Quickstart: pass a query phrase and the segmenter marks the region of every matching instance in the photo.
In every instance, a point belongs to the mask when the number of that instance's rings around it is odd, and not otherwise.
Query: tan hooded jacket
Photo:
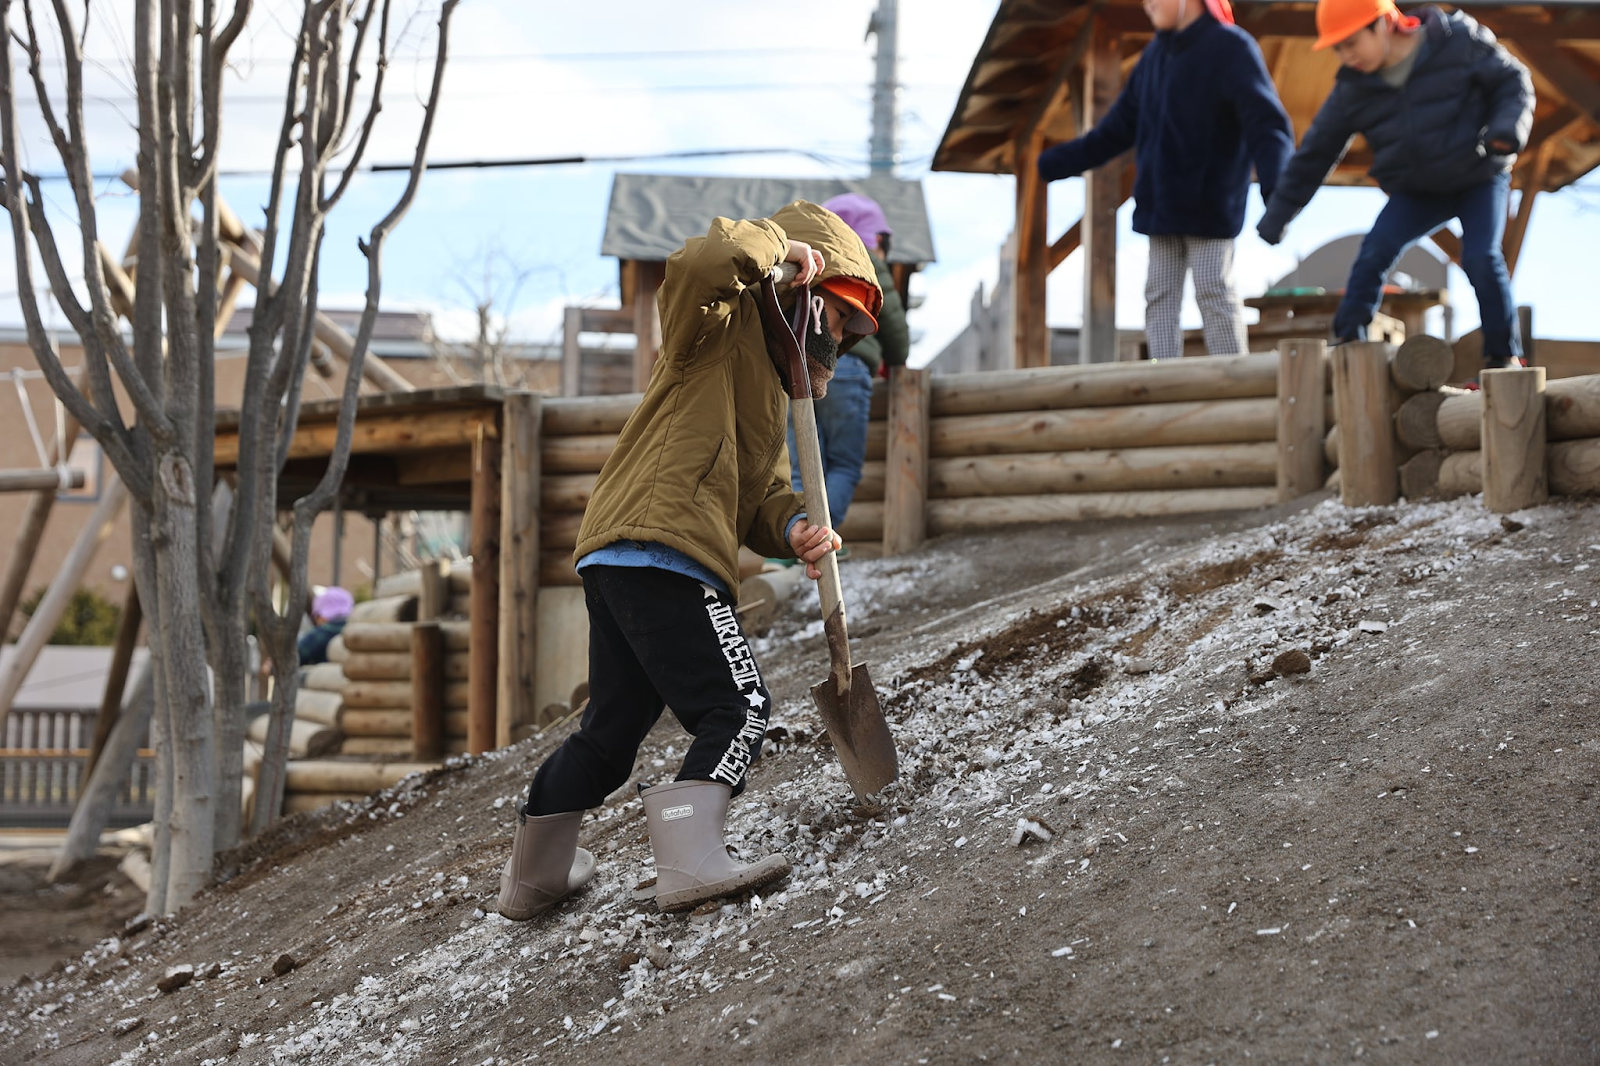
[[[795,201],[768,219],[737,221],[717,217],[705,238],[693,238],[668,259],[658,297],[663,343],[648,386],[600,474],[580,529],[575,559],[621,539],[665,544],[702,563],[737,590],[737,552],[741,542],[766,557],[793,557],[784,532],[790,520],[805,509],[802,497],[791,490],[786,441],[788,398],[769,357],[757,303],[760,279],[786,257],[790,238],[808,244],[824,256],[822,279],[844,274],[877,285],[876,273],[858,236],[834,214],[810,202]]]

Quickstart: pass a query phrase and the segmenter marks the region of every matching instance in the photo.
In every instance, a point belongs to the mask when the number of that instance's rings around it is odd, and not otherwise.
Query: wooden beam
[[[61,475],[53,468],[37,468],[33,469],[0,470],[0,493],[19,492],[57,492],[67,488],[81,489],[86,481],[82,470],[68,471],[67,484],[63,485]]]
[[[502,492],[500,441],[484,433],[475,440],[471,508],[472,581],[470,611],[471,628],[468,749],[477,755],[495,746],[496,731],[500,609],[499,604]]]
[[[926,517],[929,408],[928,371],[901,366],[890,370],[890,405],[888,453],[884,491],[883,551],[885,555],[903,554],[920,546],[926,535]]]
[[[1053,272],[1068,257],[1081,246],[1082,219],[1071,226],[1050,245],[1047,261],[1049,271]],[[1136,175],[1136,168],[1130,160],[1121,162],[1121,198],[1118,203],[1118,209],[1131,195]]]
[[[1512,42],[1513,47],[1530,67],[1552,85],[1558,94],[1574,107],[1596,123],[1600,125],[1600,76],[1585,63],[1553,42],[1518,38]],[[1492,26],[1492,22],[1485,20],[1485,24]]]
[[[1524,178],[1518,207],[1503,236],[1503,253],[1508,274],[1514,277],[1520,254],[1529,226],[1534,203],[1545,182],[1556,145],[1554,141],[1545,141],[1534,150],[1535,159],[1533,165]]]
[[[398,456],[396,460],[397,471],[395,483],[400,486],[415,486],[439,484],[463,484],[471,481],[472,457],[470,446],[450,450],[434,450]]]
[[[1117,350],[1116,325],[1116,216],[1120,200],[1121,173],[1114,166],[1106,166],[1085,174],[1085,209],[1082,244],[1085,252],[1084,273],[1083,324],[1079,340],[1080,363],[1115,361]],[[1084,59],[1084,82],[1080,98],[1083,116],[1080,128],[1088,131],[1108,113],[1120,90],[1122,76],[1118,38],[1101,16],[1094,20],[1094,40]]]
[[[493,413],[484,411],[441,410],[423,413],[367,413],[358,417],[352,432],[351,455],[471,446],[482,432],[494,438],[499,432]],[[330,456],[337,433],[336,423],[301,424],[290,446],[289,459]],[[232,467],[238,462],[238,430],[230,428],[219,431],[216,440],[216,464],[220,467]]]
[[[1279,501],[1286,501],[1320,490],[1324,481],[1323,445],[1325,436],[1326,346],[1321,339],[1297,339],[1282,341],[1279,346],[1279,371],[1276,481]]]
[[[661,325],[656,296],[664,280],[665,263],[646,261],[633,261],[636,271],[633,296],[633,331],[636,337],[633,384],[634,391],[643,392],[649,383],[652,370],[660,351],[661,339]]]
[[[538,709],[535,698],[538,628],[537,598],[540,537],[541,457],[541,398],[538,394],[521,392],[505,397],[502,415],[502,492],[499,581],[499,674],[496,722],[496,747],[508,747],[519,727],[535,722]]]
[[[582,309],[568,306],[564,311],[562,357],[560,384],[561,396],[576,396],[580,394],[581,386],[581,351],[579,334],[582,318]]]
[[[1446,226],[1442,226],[1428,236],[1433,242],[1451,261],[1460,266],[1462,253],[1461,238]]]
[[[1047,297],[1046,293],[1048,248],[1046,244],[1047,222],[1047,185],[1038,174],[1037,161],[1043,139],[1036,133],[1017,145],[1015,155],[1017,168],[1015,185],[1016,205],[1015,225],[1016,263],[1014,283],[1015,365],[1022,368],[1047,366],[1050,362],[1049,339],[1046,311]]]

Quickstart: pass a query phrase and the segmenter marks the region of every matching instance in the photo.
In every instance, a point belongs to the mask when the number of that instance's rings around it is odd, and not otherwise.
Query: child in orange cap
[[[1520,363],[1521,349],[1509,277],[1501,250],[1513,165],[1532,128],[1533,90],[1527,69],[1498,44],[1493,34],[1463,13],[1423,7],[1413,16],[1402,15],[1392,0],[1318,0],[1316,49],[1334,48],[1342,64],[1333,89],[1285,170],[1257,230],[1270,245],[1280,242],[1285,226],[1307,203],[1359,133],[1373,151],[1370,174],[1389,197],[1358,253],[1332,327],[1336,343],[1361,339],[1379,306],[1384,279],[1407,249],[1454,218],[1463,224],[1461,264],[1479,300],[1486,368]]]

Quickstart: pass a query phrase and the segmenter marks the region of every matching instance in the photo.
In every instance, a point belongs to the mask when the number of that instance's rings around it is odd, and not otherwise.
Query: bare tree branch
[[[323,202],[323,209],[329,211],[341,200],[354,176],[365,153],[378,116],[382,109],[382,99],[388,64],[389,28],[391,9],[390,0],[385,0],[381,10],[378,52],[373,92],[367,115],[363,122],[359,138],[334,190]],[[359,77],[356,65],[372,14],[372,3],[369,2],[367,13],[358,33],[356,46],[351,58],[351,72],[344,123],[348,123],[350,107],[356,96],[355,90]]]

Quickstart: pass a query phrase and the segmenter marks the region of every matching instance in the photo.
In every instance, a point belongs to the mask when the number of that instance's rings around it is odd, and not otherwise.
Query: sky
[[[487,290],[522,341],[559,341],[562,307],[617,305],[617,262],[598,253],[612,180],[616,172],[856,177],[865,175],[875,43],[864,32],[877,0],[815,0],[802,6],[766,4],[467,0],[458,8],[431,157],[436,161],[570,156],[631,157],[711,149],[788,149],[784,153],[681,160],[645,159],[482,171],[432,171],[424,179],[415,205],[385,246],[383,306],[432,311],[443,333],[470,330],[474,305]],[[932,173],[930,162],[997,5],[996,0],[900,0],[899,177],[923,181],[939,259],[913,281],[913,364],[931,360],[965,324],[977,285],[992,286],[1015,205],[1010,176]],[[247,222],[260,226],[298,4],[259,2],[228,73],[220,191]],[[1600,338],[1593,300],[1600,276],[1591,252],[1600,239],[1600,176],[1540,199],[1514,284],[1517,301],[1533,304],[1538,337]],[[121,5],[95,5],[88,38],[88,143],[99,182],[98,215],[104,242],[118,250],[132,229],[135,207],[129,192],[110,176],[132,165],[131,14]],[[1254,194],[1236,258],[1236,279],[1246,295],[1258,293],[1328,239],[1366,230],[1384,200],[1376,190],[1323,189],[1278,247],[1266,247],[1252,233],[1262,205]],[[404,162],[412,153],[436,45],[438,1],[398,0],[396,43],[384,108],[368,162]],[[361,305],[367,272],[355,242],[388,210],[403,185],[403,175],[361,174],[331,220],[322,269],[323,307]],[[1130,230],[1131,204],[1119,214],[1118,325],[1141,327],[1147,244]],[[1049,279],[1048,321],[1061,327],[1082,321],[1081,256],[1073,255]],[[24,86],[19,102],[24,165],[46,175],[60,170],[31,92]],[[1082,211],[1082,181],[1068,180],[1050,187],[1050,237],[1068,227]],[[14,261],[0,255],[0,325],[20,324]],[[1457,333],[1477,324],[1476,303],[1459,270],[1451,270]],[[65,235],[76,219],[66,184],[51,184],[49,207]],[[1185,325],[1198,326],[1198,312],[1188,299]]]

